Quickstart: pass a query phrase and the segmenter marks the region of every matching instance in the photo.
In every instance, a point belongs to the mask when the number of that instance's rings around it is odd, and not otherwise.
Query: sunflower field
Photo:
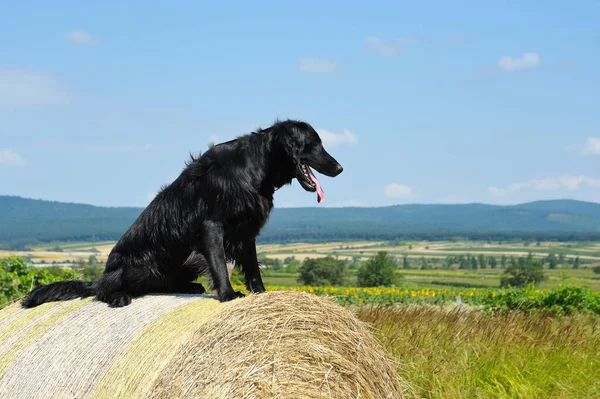
[[[504,309],[529,311],[546,310],[569,313],[577,311],[590,312],[600,314],[600,294],[586,287],[566,285],[562,285],[553,289],[544,290],[536,289],[532,286],[525,288],[515,288],[495,289],[473,288],[464,289],[456,288],[435,288],[407,289],[388,287],[358,288],[354,287],[314,286],[266,286],[267,291],[284,290],[291,290],[307,292],[317,295],[325,295],[333,298],[343,305],[362,305],[375,304],[379,305],[412,304],[442,305],[451,303],[477,306],[488,309]],[[243,286],[237,286],[234,288],[247,292]]]

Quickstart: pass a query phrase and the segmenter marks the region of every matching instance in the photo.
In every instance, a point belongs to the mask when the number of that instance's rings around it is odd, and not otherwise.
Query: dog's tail
[[[31,308],[47,302],[58,301],[63,301],[76,298],[82,298],[95,295],[95,289],[93,283],[79,280],[67,280],[39,286],[31,291],[22,302],[22,307]]]

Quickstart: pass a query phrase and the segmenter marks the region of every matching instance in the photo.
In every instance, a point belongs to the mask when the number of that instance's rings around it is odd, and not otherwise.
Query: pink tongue
[[[309,177],[314,184],[316,185],[317,193],[317,197],[318,203],[322,203],[325,199],[325,195],[321,187],[319,182],[315,176],[312,172],[311,168],[307,166],[306,168],[308,172]]]

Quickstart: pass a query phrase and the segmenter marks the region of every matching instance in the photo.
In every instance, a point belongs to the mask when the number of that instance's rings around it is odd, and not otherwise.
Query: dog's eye
[[[310,152],[314,149],[315,145],[314,143],[306,143],[303,149],[303,152]]]

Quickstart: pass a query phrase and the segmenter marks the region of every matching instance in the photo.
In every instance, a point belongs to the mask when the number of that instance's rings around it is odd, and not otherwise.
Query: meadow
[[[365,306],[358,310],[358,318],[370,324],[382,344],[396,361],[399,374],[412,384],[417,398],[517,398],[526,399],[549,398],[600,398],[600,317],[590,314],[576,314],[560,317],[542,312],[529,314],[518,311],[499,312],[490,314],[471,310],[461,311],[424,306],[380,307]]]

